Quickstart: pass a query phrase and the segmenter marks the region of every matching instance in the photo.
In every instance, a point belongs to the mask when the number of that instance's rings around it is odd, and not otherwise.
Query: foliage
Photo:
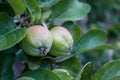
[[[102,63],[105,63],[105,50],[111,49],[115,49],[120,48],[120,45],[116,45],[118,46],[117,48],[107,43],[108,42],[114,44],[116,40],[118,37],[120,29],[119,16],[118,18],[120,8],[119,5],[120,1],[118,0],[108,0],[104,1],[92,0],[94,1],[84,0],[88,3],[77,1],[79,0],[0,0],[0,79],[3,80],[11,80],[15,79],[20,80],[116,80],[120,79],[119,68],[120,60],[115,60],[105,64],[101,69],[96,68],[94,69],[101,58],[101,60],[100,64],[101,64],[99,68],[102,66]],[[21,41],[25,38],[28,33],[28,28],[35,25],[41,25],[48,29],[49,30],[54,27],[57,26],[61,26],[67,29],[71,34],[73,38],[74,42],[73,47],[69,49],[71,51],[69,55],[61,56],[55,56],[48,54],[44,56],[31,56],[27,54],[24,51],[21,46]],[[23,64],[25,66],[24,67],[20,74],[16,76],[14,76],[14,72],[17,72],[11,68],[16,65],[14,63],[16,60],[16,58],[22,63],[21,68]],[[84,29],[75,21],[83,20],[86,18],[88,18],[88,21],[86,21],[86,26],[88,26],[84,32]],[[60,25],[55,23],[57,21],[62,21],[60,20],[64,21]],[[115,15],[115,19],[112,19],[114,15]],[[61,49],[61,53],[65,53]],[[107,38],[111,39],[107,41]],[[62,48],[66,46],[60,46]],[[117,49],[116,52],[120,52]],[[110,36],[111,34],[115,36]],[[79,60],[81,60],[81,64],[80,62]],[[96,73],[93,75],[91,74]],[[112,8],[109,7],[111,6]],[[114,12],[111,11],[116,11]],[[110,26],[108,27],[105,26]],[[90,62],[87,61],[92,61]]]

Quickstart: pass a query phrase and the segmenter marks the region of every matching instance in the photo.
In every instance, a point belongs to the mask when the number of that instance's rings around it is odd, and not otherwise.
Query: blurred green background
[[[82,1],[87,3],[91,6],[91,10],[87,17],[83,20],[81,21],[77,21],[81,26],[84,34],[86,32],[90,29],[94,29],[99,28],[107,32],[108,34],[107,39],[107,43],[112,45],[116,47],[116,49],[114,50],[96,50],[83,53],[82,54],[78,56],[80,60],[83,65],[88,62],[91,61],[94,67],[94,72],[95,72],[100,68],[102,68],[100,67],[104,65],[103,64],[110,61],[115,59],[119,59],[120,57],[120,0],[82,0]]]

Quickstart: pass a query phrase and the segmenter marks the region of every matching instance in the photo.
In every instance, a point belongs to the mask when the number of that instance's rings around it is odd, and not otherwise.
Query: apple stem
[[[62,57],[60,57],[55,59],[55,62],[58,63],[62,62],[74,56],[72,55],[67,56],[69,55]]]
[[[47,25],[46,25],[45,21],[42,21],[42,25],[46,28],[48,29]]]
[[[47,56],[43,58],[48,59],[50,59],[54,61],[56,59],[50,56]]]

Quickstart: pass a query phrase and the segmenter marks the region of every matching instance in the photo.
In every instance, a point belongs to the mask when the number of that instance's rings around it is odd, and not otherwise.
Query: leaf
[[[55,61],[49,58],[46,58],[41,60],[40,68],[42,69],[46,69],[50,70],[52,68],[53,64],[56,64],[53,62]],[[40,61],[39,60],[39,62],[40,62]]]
[[[37,62],[28,61],[27,63],[30,70],[36,70],[40,68],[40,61],[39,63]]]
[[[94,49],[99,48],[101,46],[105,45],[106,39],[106,33],[104,31],[97,29],[95,30],[91,30],[86,33],[86,34],[81,37],[79,42],[78,43],[74,45],[73,50],[69,56],[60,57],[56,58],[60,61],[63,61],[68,59],[81,53],[82,52],[88,51]],[[107,48],[109,47],[105,47],[103,48]]]
[[[109,80],[114,77],[120,76],[120,60],[115,60],[107,63],[100,69],[95,73],[92,80]]]
[[[57,63],[58,68],[59,67],[64,68],[68,70],[72,75],[76,76],[79,72],[81,68],[81,64],[80,63],[76,57],[73,57],[67,60],[59,63]],[[71,64],[71,65],[70,66],[70,64]]]
[[[26,28],[19,28],[21,29],[17,29],[8,33],[4,35],[1,35],[0,38],[0,45],[1,43],[0,47],[0,51],[7,49],[13,46],[19,42],[25,37],[26,33]]]
[[[91,63],[89,62],[85,65],[84,66],[81,71],[78,77],[78,80],[92,80],[92,76],[93,68]]]
[[[12,53],[6,53],[0,52],[0,80],[13,80],[14,76],[13,78],[13,71],[12,67],[14,62],[15,55]]]
[[[14,77],[13,72],[13,65],[15,56],[14,52],[15,53],[19,50],[19,46],[17,45],[15,45],[15,46],[9,49],[2,51],[0,51],[0,80],[13,80]]]
[[[106,33],[104,31],[96,29],[97,30],[91,30],[89,31],[84,35],[83,36],[80,40],[75,46],[74,44],[74,51],[76,52],[80,52],[87,51],[92,49],[96,49],[94,48],[104,45],[106,41]]]
[[[53,72],[62,80],[72,80],[74,78],[66,71],[68,70],[62,69],[54,69]]]
[[[28,60],[26,55],[23,51],[23,50],[20,49],[16,54],[16,58],[21,62],[26,62]]]
[[[77,78],[73,78],[72,80],[79,80]]]
[[[49,17],[51,13],[51,11],[49,10],[45,11],[42,11],[41,20],[42,21],[46,21]]]
[[[51,11],[52,9],[52,13],[50,17],[50,21],[59,20],[70,20],[71,21],[80,20],[84,18],[90,10],[90,6],[87,4],[78,2],[78,0],[60,0],[58,3],[53,6],[52,5]]]
[[[43,7],[50,7],[57,3],[57,2],[61,0],[37,0],[39,4]]]
[[[23,2],[21,1],[23,0],[7,0],[8,2],[11,6],[16,14],[21,14],[25,11],[25,7]]]
[[[106,44],[104,45],[102,45],[95,48],[97,49],[115,49],[117,48],[111,45]]]
[[[20,49],[20,45],[18,44],[16,44],[16,45],[8,49],[1,51],[0,52],[0,53],[4,54],[5,53],[15,53]]]
[[[74,23],[70,21],[63,23],[62,26],[68,29],[72,35],[74,42],[75,45],[80,39],[82,35],[82,31],[79,25],[74,25]]]
[[[120,80],[120,76],[117,76],[110,79],[111,80]]]
[[[120,23],[117,23],[115,24],[111,27],[109,28],[109,32],[113,33],[117,35],[119,35],[120,33]]]
[[[1,13],[0,14],[0,35],[3,35],[15,29],[16,27],[16,26],[11,18],[9,18],[7,14],[3,12]]]
[[[11,17],[14,17],[15,15],[14,11],[11,6],[7,3],[0,3],[0,12],[4,12],[9,13],[7,14]]]
[[[40,69],[38,70],[34,70],[28,71],[22,74],[22,76],[31,77],[35,79],[36,80],[61,80],[56,74],[49,70]]]
[[[24,0],[25,5],[29,12],[31,16],[31,21],[37,23],[38,23],[41,17],[41,8],[39,4],[38,4],[36,0]]]
[[[36,80],[30,77],[21,77],[16,80]]]

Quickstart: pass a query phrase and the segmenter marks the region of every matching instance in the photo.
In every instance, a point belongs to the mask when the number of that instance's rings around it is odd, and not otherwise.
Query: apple
[[[26,54],[27,53],[28,55],[35,56],[46,56],[50,49],[52,45],[53,40],[51,32],[45,27],[39,25],[36,25],[29,27],[27,31],[27,35],[25,37],[22,41],[22,48]]]
[[[60,26],[56,26],[58,27],[55,27],[50,30],[52,34],[53,38],[53,41],[51,49],[49,53],[51,55],[58,57],[58,56],[62,56],[69,55],[72,49],[73,45],[73,39],[71,33],[65,28]]]

